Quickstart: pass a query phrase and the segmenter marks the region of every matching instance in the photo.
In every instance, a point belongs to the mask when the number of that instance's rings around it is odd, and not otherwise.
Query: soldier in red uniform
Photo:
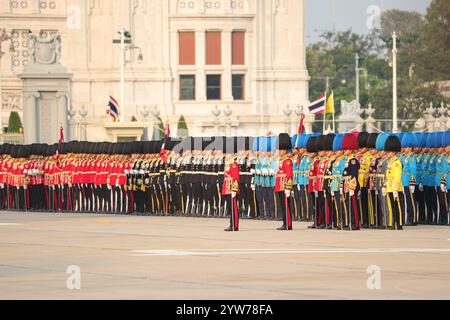
[[[319,145],[318,141],[319,137],[311,137],[308,141],[307,146],[307,150],[310,155],[311,159],[311,163],[308,169],[308,192],[309,196],[310,212],[314,217],[314,224],[308,228],[317,228],[321,223],[321,216],[318,207],[318,194],[316,190],[316,182],[318,178],[320,160],[318,156],[319,147],[317,146]]]
[[[278,142],[278,156],[280,160],[279,169],[276,175],[275,188],[275,192],[282,211],[281,215],[283,219],[283,226],[277,230],[285,231],[293,229],[292,218],[293,220],[292,211],[293,213],[292,202],[293,174],[293,163],[291,158],[292,148],[292,140],[288,134],[280,134]]]
[[[234,139],[227,139],[224,148],[226,153],[225,164],[224,176],[224,180],[222,188],[222,196],[225,200],[227,213],[230,215],[230,227],[224,230],[227,232],[235,232],[239,231],[239,215],[237,201],[237,196],[239,192],[240,174],[238,165],[236,161],[235,152]]]

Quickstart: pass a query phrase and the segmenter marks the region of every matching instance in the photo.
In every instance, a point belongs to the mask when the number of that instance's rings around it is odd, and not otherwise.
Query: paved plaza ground
[[[258,299],[450,299],[450,228],[425,226],[407,228],[402,232],[370,230],[356,232],[307,229],[308,224],[297,223],[293,232],[277,232],[278,222],[243,220],[240,233],[224,233],[227,221],[223,219],[184,218],[176,217],[151,217],[0,212],[0,299]],[[369,290],[367,284],[370,276],[372,286],[380,278],[381,290]],[[81,284],[81,290],[69,290],[67,284],[73,289],[78,279]],[[376,273],[367,274],[368,268]]]

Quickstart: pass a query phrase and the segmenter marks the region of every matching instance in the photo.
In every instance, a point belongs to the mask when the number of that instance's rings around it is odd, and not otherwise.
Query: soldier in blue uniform
[[[416,170],[417,175],[416,176],[416,185],[417,185],[414,196],[416,201],[416,205],[418,216],[417,224],[425,224],[426,216],[425,196],[424,187],[424,162],[426,155],[425,151],[426,143],[426,135],[422,133],[417,133],[415,134],[418,143],[415,152],[417,157]]]
[[[448,131],[443,134],[443,139],[442,143],[444,150],[447,155],[447,160],[445,166],[445,178],[446,179],[441,182],[445,182],[446,191],[447,207],[447,224],[450,225],[450,155],[450,131]]]
[[[344,227],[344,210],[342,182],[344,172],[347,161],[342,148],[342,144],[344,136],[343,134],[338,134],[335,138],[333,142],[333,148],[335,159],[332,165],[331,179],[330,186],[330,191],[332,196],[331,217],[332,224],[334,229],[340,229]]]
[[[424,186],[424,190],[426,209],[426,224],[433,225],[437,223],[437,217],[438,211],[437,200],[436,185],[435,181],[436,167],[436,158],[434,144],[435,143],[433,134],[428,132],[426,143],[426,155],[424,159],[423,168],[424,179],[423,180]]]
[[[299,177],[298,179],[300,191],[301,205],[301,214],[300,221],[311,221],[311,213],[310,208],[311,204],[310,202],[308,190],[309,172],[309,168],[312,162],[311,154],[307,152],[307,146],[308,142],[312,135],[304,135],[300,141],[300,149],[304,155],[301,160],[299,168]]]
[[[403,211],[405,214],[404,220],[407,226],[417,225],[418,221],[418,218],[416,206],[416,201],[414,196],[417,182],[417,155],[413,150],[418,144],[416,136],[412,133],[408,133],[402,136],[402,153],[398,157],[401,162],[403,167],[402,176],[402,181],[404,189],[405,202],[401,202],[405,209]]]
[[[436,151],[436,170],[435,181],[437,193],[438,205],[439,209],[437,223],[440,225],[448,225],[448,216],[447,191],[446,181],[447,171],[449,156],[445,151],[443,143],[444,132],[439,133],[435,133],[434,135]]]

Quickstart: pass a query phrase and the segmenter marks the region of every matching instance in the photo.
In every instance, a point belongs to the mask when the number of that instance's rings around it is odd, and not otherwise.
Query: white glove
[[[233,199],[236,198],[237,194],[236,192],[232,192],[231,195]]]
[[[300,193],[301,189],[300,185],[297,185],[298,190]]]
[[[394,199],[395,199],[399,198],[399,194],[398,191],[394,191],[393,193]]]
[[[2,188],[2,189],[6,186],[4,184],[0,184],[0,188]]]
[[[350,197],[353,197],[355,195],[355,191],[354,190],[350,190],[349,193]]]
[[[253,169],[251,169],[250,172],[253,176],[255,174],[255,170]]]
[[[256,170],[256,174],[259,175],[261,175],[261,170],[257,169],[259,170]]]
[[[424,191],[424,187],[421,183],[419,186],[419,189],[422,193]]]
[[[270,172],[266,169],[262,170],[262,172],[263,175],[268,175],[269,173]]]
[[[252,185],[251,187],[252,191],[255,191],[256,189],[255,185]]]
[[[285,194],[287,198],[290,198],[291,196],[291,191],[289,190],[285,190]]]
[[[410,186],[409,188],[411,193],[414,194],[415,192],[416,187],[414,186]]]
[[[362,193],[361,192],[360,190],[358,193],[358,198],[360,198]]]
[[[382,195],[385,196],[387,195],[387,191],[386,188],[383,188],[382,191]]]
[[[441,184],[441,188],[442,192],[446,193],[445,192],[447,191],[446,186],[445,184]]]
[[[313,192],[315,193],[315,197],[317,198],[318,196],[318,191]]]
[[[27,190],[27,185],[24,185],[24,190]]]
[[[108,190],[111,190],[113,188],[109,185],[107,185]]]
[[[127,175],[130,173],[128,172],[130,171],[126,170],[123,172]]]
[[[343,195],[344,193],[343,189],[341,188],[339,189],[340,195]]]
[[[271,170],[270,168],[269,173],[272,177],[275,173],[276,172],[272,169]]]

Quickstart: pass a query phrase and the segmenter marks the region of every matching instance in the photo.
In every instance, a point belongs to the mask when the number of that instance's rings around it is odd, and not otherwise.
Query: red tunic
[[[287,157],[280,162],[280,164],[279,169],[277,173],[275,185],[275,192],[284,192],[287,190],[292,190],[293,182],[293,163],[291,159]]]
[[[225,171],[224,176],[224,180],[222,188],[222,196],[231,195],[233,191],[234,192],[239,193],[240,172],[238,164],[236,162],[232,162],[234,163],[231,163],[227,171]]]
[[[316,161],[315,159],[309,170],[309,177],[308,188],[308,192],[315,192],[316,190],[316,182],[319,170],[319,168],[320,160],[317,159]]]
[[[320,192],[324,190],[324,180],[327,167],[328,163],[328,161],[329,160],[324,159],[320,160],[317,170],[317,177],[315,187],[315,191],[316,191]]]

